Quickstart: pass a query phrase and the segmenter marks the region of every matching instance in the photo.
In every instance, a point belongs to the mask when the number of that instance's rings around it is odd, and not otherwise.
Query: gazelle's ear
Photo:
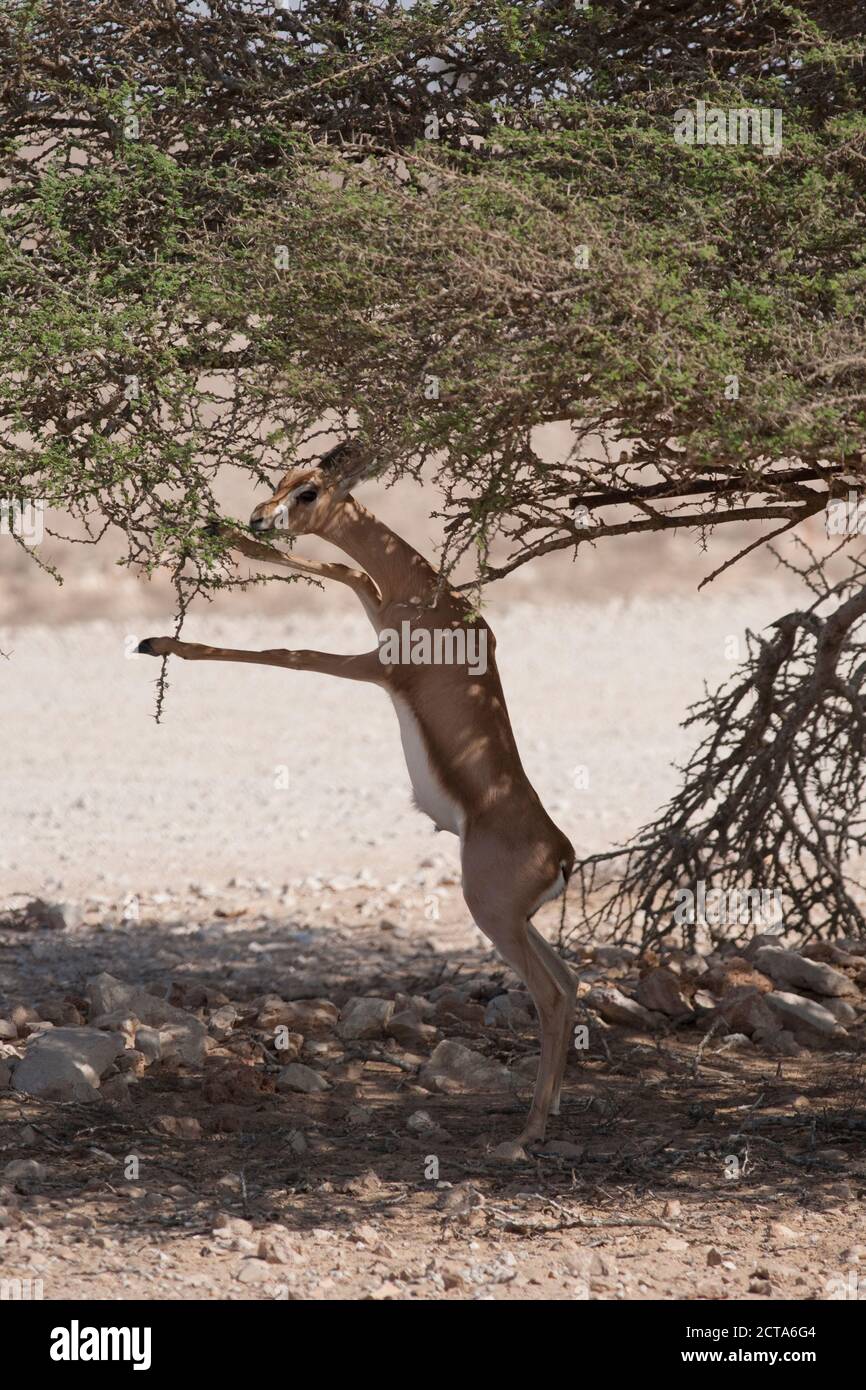
[[[372,460],[368,451],[357,440],[347,440],[341,442],[320,458],[319,467],[330,477],[334,479],[337,496],[344,496],[371,470]]]

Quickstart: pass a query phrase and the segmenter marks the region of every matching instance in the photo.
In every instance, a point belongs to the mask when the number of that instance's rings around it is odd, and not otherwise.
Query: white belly
[[[563,870],[561,868],[555,881],[545,892],[540,898],[527,915],[531,919],[541,906],[561,895],[565,888],[566,882]]]
[[[437,828],[461,835],[463,826],[463,815],[461,809],[446,792],[431,766],[422,734],[415,717],[405,701],[389,692],[398,718],[404,755],[417,807],[432,819]]]

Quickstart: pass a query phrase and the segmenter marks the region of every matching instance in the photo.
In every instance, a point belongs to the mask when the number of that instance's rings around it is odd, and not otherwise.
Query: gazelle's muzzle
[[[250,518],[250,529],[255,532],[265,532],[286,524],[288,513],[288,506],[283,502],[271,499],[256,507]]]

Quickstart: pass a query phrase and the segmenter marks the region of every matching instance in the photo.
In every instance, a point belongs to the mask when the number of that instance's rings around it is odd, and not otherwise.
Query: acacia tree
[[[864,186],[864,4],[738,0],[581,4],[568,0],[417,0],[134,0],[5,0],[0,10],[0,285],[6,311],[0,329],[0,495],[44,499],[83,523],[91,540],[119,531],[129,564],[173,573],[182,612],[194,594],[238,581],[227,530],[202,524],[218,514],[213,485],[221,470],[238,469],[258,483],[335,431],[360,438],[375,470],[390,478],[426,471],[447,524],[442,573],[471,551],[482,584],[546,552],[638,532],[755,522],[755,545],[817,512],[861,483],[866,409]],[[707,108],[779,115],[780,143],[677,143],[683,112]],[[552,464],[538,455],[539,426],[570,421],[573,447]],[[494,537],[508,544],[506,560],[489,562]]]

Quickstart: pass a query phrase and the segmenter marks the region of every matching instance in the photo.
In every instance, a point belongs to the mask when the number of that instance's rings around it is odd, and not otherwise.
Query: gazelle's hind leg
[[[539,1015],[541,1055],[530,1112],[518,1142],[522,1144],[544,1139],[548,1115],[558,1101],[572,1028],[575,988],[570,972],[547,941],[531,925],[527,917],[554,881],[559,866],[540,864],[536,855],[522,864],[488,837],[467,838],[463,849],[463,886],[465,898],[476,924],[528,988]]]
[[[560,1112],[560,1096],[569,1049],[572,1043],[576,1002],[576,983],[570,969],[547,940],[529,923],[528,928],[529,939],[533,948],[546,963],[551,972],[555,975],[565,994],[566,1007],[562,1012],[555,1068],[556,1082],[551,1105],[551,1113],[557,1116]]]

